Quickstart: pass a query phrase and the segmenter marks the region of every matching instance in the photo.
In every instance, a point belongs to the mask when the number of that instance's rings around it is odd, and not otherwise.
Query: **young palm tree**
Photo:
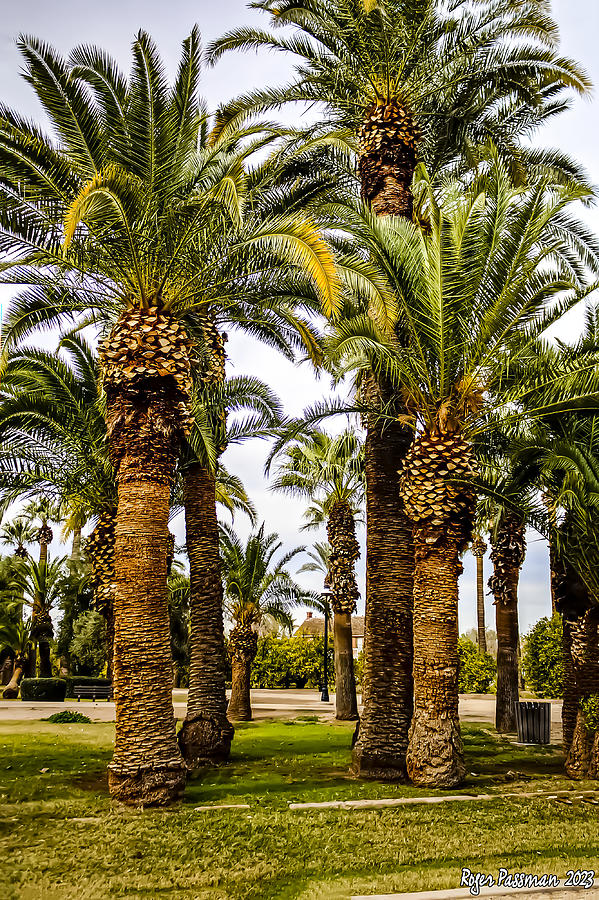
[[[271,488],[313,501],[304,515],[310,528],[326,523],[330,552],[328,558],[328,576],[334,620],[336,718],[343,720],[358,719],[358,713],[354,672],[351,616],[355,611],[359,595],[355,572],[355,562],[359,555],[359,547],[355,534],[355,520],[363,500],[364,484],[362,447],[354,432],[347,430],[334,438],[319,430],[312,430],[288,445]]]
[[[14,555],[19,558],[25,558],[29,555],[25,545],[33,543],[36,538],[36,531],[31,524],[24,517],[20,516],[15,520],[4,525],[0,534],[0,540],[3,545],[14,547]]]
[[[200,60],[199,36],[196,29],[184,42],[178,74],[172,87],[150,36],[141,31],[133,44],[133,65],[127,81],[106,54],[96,48],[78,47],[67,61],[34,37],[19,41],[28,78],[57,134],[53,140],[5,108],[0,123],[0,186],[3,206],[2,245],[14,261],[11,278],[34,285],[13,303],[5,324],[5,343],[13,343],[42,322],[59,322],[65,315],[90,314],[104,326],[101,360],[110,456],[119,490],[115,541],[115,659],[116,743],[108,780],[114,797],[129,803],[164,804],[181,795],[187,772],[176,741],[172,702],[166,578],[170,490],[180,446],[191,425],[191,368],[209,340],[215,306],[261,333],[261,323],[280,323],[284,333],[297,327],[314,352],[314,335],[286,294],[277,309],[255,311],[247,286],[269,282],[275,291],[293,273],[305,272],[328,313],[338,305],[333,261],[310,219],[297,214],[238,218],[238,190],[245,178],[244,163],[257,141],[242,150],[238,139],[206,145],[206,120],[197,93]]]
[[[14,653],[14,665],[11,679],[3,690],[3,699],[17,699],[19,687],[29,661],[29,652],[32,640],[31,629],[31,618],[24,620],[22,614],[22,604],[8,603],[0,606],[0,650],[9,647]]]
[[[239,26],[209,47],[208,58],[214,63],[226,50],[267,48],[291,53],[297,62],[294,78],[286,87],[253,91],[226,105],[218,117],[223,131],[259,111],[303,101],[324,112],[322,119],[298,134],[301,151],[325,143],[357,154],[359,186],[374,215],[413,217],[412,183],[417,161],[424,161],[431,173],[474,164],[481,145],[492,139],[509,161],[517,178],[544,170],[560,181],[582,176],[574,163],[557,153],[526,149],[525,137],[568,104],[564,96],[570,88],[584,93],[590,82],[575,64],[559,55],[556,48],[557,30],[544,5],[510,0],[499,9],[494,1],[446,3],[436,0],[260,0],[252,5],[269,16],[272,32]],[[387,690],[373,693],[364,710],[354,766],[361,774],[393,778],[403,772],[412,703],[412,598],[414,565],[410,525],[399,501],[398,461],[406,457],[411,433],[401,424],[405,410],[381,371],[376,379],[365,375],[361,398],[367,403],[365,454],[367,526],[366,621],[365,671],[386,672]],[[292,34],[276,32],[287,26]]]
[[[226,616],[235,624],[229,636],[229,648],[232,664],[232,691],[227,714],[232,720],[250,720],[252,716],[250,693],[250,669],[257,650],[257,627],[268,617],[290,630],[293,624],[291,611],[294,607],[311,602],[311,593],[303,590],[293,579],[285,566],[305,548],[298,547],[275,559],[282,546],[276,534],[265,534],[263,525],[244,544],[230,527],[221,524],[221,550]]]
[[[577,192],[553,193],[542,184],[524,191],[514,191],[502,166],[496,162],[492,177],[462,193],[448,191],[441,207],[425,174],[417,189],[422,190],[429,214],[430,234],[426,234],[407,221],[376,219],[363,211],[360,224],[351,226],[352,233],[364,242],[397,296],[403,342],[375,344],[380,337],[367,316],[340,325],[331,349],[335,358],[349,356],[348,366],[379,365],[395,383],[412,418],[417,434],[402,469],[401,492],[413,526],[415,554],[414,608],[414,665],[415,707],[407,756],[407,770],[414,783],[441,786],[457,785],[465,774],[458,718],[457,589],[461,552],[470,541],[474,513],[476,461],[472,444],[473,435],[502,410],[515,420],[530,414],[525,399],[534,382],[516,378],[519,363],[533,357],[539,337],[552,321],[581,296],[586,284],[585,261],[596,267],[599,250],[592,236],[572,220],[566,208]],[[564,399],[573,382],[565,376],[559,389]],[[566,298],[551,309],[547,302],[564,290]],[[544,372],[545,380],[553,379],[555,372]]]

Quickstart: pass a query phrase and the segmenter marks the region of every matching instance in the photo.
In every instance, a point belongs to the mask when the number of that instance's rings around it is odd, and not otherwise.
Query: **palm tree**
[[[485,617],[483,560],[487,547],[481,535],[476,535],[471,545],[471,551],[476,560],[477,578],[477,636],[479,649],[481,653],[487,653]]]
[[[61,581],[63,577],[64,558],[57,558],[49,562],[45,559],[38,562],[30,557],[15,562],[9,589],[12,594],[22,598],[21,602],[31,608],[31,623],[28,636],[38,643],[39,655],[39,677],[51,677],[52,673],[50,657],[50,641],[54,634],[51,612],[61,595]]]
[[[53,140],[12,111],[3,109],[0,124],[0,186],[3,206],[2,245],[15,263],[7,277],[33,285],[12,303],[5,324],[5,346],[14,343],[41,323],[58,323],[66,316],[92,316],[102,327],[101,363],[110,456],[119,490],[115,543],[115,660],[116,742],[108,777],[112,796],[129,803],[163,804],[181,795],[187,772],[177,744],[171,694],[171,673],[166,579],[170,490],[181,443],[190,428],[191,369],[210,341],[211,308],[227,309],[259,334],[275,321],[286,333],[297,328],[314,352],[314,335],[283,288],[292,276],[309,283],[329,314],[338,304],[336,276],[331,256],[311,221],[300,214],[238,217],[238,189],[245,179],[244,163],[262,136],[242,149],[239,138],[207,145],[206,118],[197,95],[201,52],[196,28],[183,43],[180,67],[173,86],[169,88],[163,65],[149,36],[141,31],[134,42],[131,74],[127,81],[107,55],[96,48],[78,47],[66,62],[52,48],[32,37],[18,41],[28,78],[57,134]],[[267,282],[286,299],[256,314],[247,286]]]
[[[226,50],[267,48],[291,53],[297,61],[294,78],[286,87],[253,91],[227,104],[219,113],[218,126],[224,132],[254,113],[300,101],[323,111],[323,118],[297,134],[300,150],[330,146],[357,155],[360,192],[375,215],[413,217],[412,183],[417,161],[423,161],[431,173],[472,167],[480,159],[480,146],[492,139],[509,162],[516,178],[548,171],[555,180],[585,179],[574,163],[557,153],[527,149],[526,137],[568,102],[563,95],[571,88],[584,93],[589,80],[574,63],[557,55],[557,29],[543,5],[522,4],[519,0],[508,0],[499,10],[495,1],[446,3],[434,0],[259,0],[252,5],[269,16],[273,32],[244,27],[236,28],[208,47],[208,61],[215,62]],[[412,604],[414,563],[410,524],[401,505],[398,470],[410,446],[411,432],[401,424],[405,411],[381,370],[376,379],[365,375],[361,395],[367,407],[365,451],[367,539],[365,672],[386,672],[386,691],[374,691],[364,708],[359,741],[355,749],[354,770],[365,776],[396,778],[405,772],[405,757],[412,706]],[[278,29],[288,26],[293,34],[281,36]]]
[[[29,555],[25,545],[32,543],[36,537],[36,532],[30,523],[22,515],[15,520],[4,525],[0,534],[0,540],[2,544],[15,547],[14,554],[16,557],[25,558]]]
[[[19,686],[27,667],[29,659],[29,651],[32,639],[31,630],[32,619],[23,620],[21,604],[8,603],[0,606],[0,651],[6,647],[10,648],[14,654],[14,666],[11,679],[3,690],[3,699],[17,699]]]
[[[195,388],[195,425],[188,440],[181,468],[188,554],[190,563],[190,675],[186,716],[179,734],[179,743],[186,762],[192,768],[228,758],[234,730],[227,717],[226,680],[226,654],[223,619],[223,593],[216,503],[225,499],[224,487],[236,488],[236,494],[229,494],[229,502],[239,508],[241,500],[254,525],[254,512],[244,492],[239,492],[239,484],[230,478],[217,459],[228,445],[253,437],[265,436],[280,420],[282,411],[275,395],[258,379],[243,377],[224,380],[224,352],[218,372],[213,371],[209,388],[205,383]],[[234,417],[245,413],[242,419]]]
[[[305,514],[308,524],[303,527],[316,527],[326,522],[330,552],[328,558],[328,581],[334,618],[335,676],[336,690],[336,718],[343,720],[358,719],[358,714],[353,659],[351,616],[356,609],[356,603],[359,596],[355,572],[355,562],[359,555],[359,547],[355,534],[355,519],[360,509],[364,494],[363,456],[361,444],[354,432],[347,430],[334,438],[319,430],[312,430],[288,445],[271,488],[313,501]]]
[[[396,295],[403,340],[396,344],[383,340],[366,315],[339,325],[331,350],[334,358],[347,358],[346,366],[380,366],[404,399],[417,434],[402,470],[401,493],[413,526],[415,553],[414,607],[414,661],[415,707],[407,756],[407,771],[416,784],[446,786],[458,784],[465,773],[458,718],[457,589],[461,552],[470,543],[475,503],[473,436],[503,413],[516,420],[530,414],[526,399],[539,379],[526,380],[525,361],[534,357],[536,344],[546,327],[586,291],[585,260],[595,267],[599,258],[595,240],[565,212],[576,191],[552,192],[543,184],[515,192],[503,167],[497,160],[491,177],[464,192],[448,189],[441,207],[423,170],[419,186],[429,211],[430,233],[426,234],[408,221],[375,219],[367,211],[355,211],[351,233],[365,243]],[[572,373],[566,368],[559,390],[563,401],[572,387]],[[548,300],[563,290],[567,294],[557,307],[548,306]],[[545,381],[558,377],[554,371],[542,373]],[[517,378],[518,362],[524,372]]]
[[[250,669],[257,650],[257,629],[264,620],[269,618],[291,630],[293,624],[291,608],[311,601],[311,594],[294,581],[285,566],[305,548],[297,547],[275,560],[283,544],[275,533],[266,534],[263,524],[244,544],[229,526],[220,525],[224,593],[226,614],[234,625],[229,637],[229,650],[232,662],[232,691],[227,714],[232,720],[250,720],[252,716],[250,693]]]

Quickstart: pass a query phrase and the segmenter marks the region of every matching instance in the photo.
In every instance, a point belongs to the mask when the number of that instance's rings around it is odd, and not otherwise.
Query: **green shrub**
[[[324,639],[320,637],[312,638],[296,635],[290,638],[268,635],[258,639],[258,648],[251,672],[251,687],[256,688],[265,688],[270,689],[296,687],[301,688],[307,687],[316,688],[320,687],[322,678]],[[332,642],[329,643],[328,678],[330,687],[334,682],[334,665]]]
[[[72,638],[69,647],[71,662],[76,671],[84,672],[91,676],[98,677],[106,665],[107,655],[106,624],[105,619],[97,610],[87,610],[79,615],[72,623]]]
[[[584,725],[586,730],[591,733],[595,733],[599,728],[599,694],[592,694],[581,700],[580,705],[584,718]]]
[[[65,698],[67,684],[66,680],[57,678],[26,678],[21,683],[21,700],[26,701],[44,701],[63,702]]]
[[[66,698],[75,698],[75,685],[83,685],[87,687],[98,686],[110,686],[111,682],[109,679],[97,677],[83,676],[74,675],[63,679],[66,683]]]
[[[496,675],[496,662],[489,654],[481,653],[477,645],[463,635],[458,641],[459,667],[459,693],[487,693]]]
[[[91,719],[88,717],[76,711],[64,710],[48,717],[45,721],[61,724],[64,723],[91,723]]]
[[[564,676],[562,652],[562,617],[556,614],[552,619],[546,618],[541,619],[524,638],[523,669],[526,687],[540,697],[557,698],[562,697]]]

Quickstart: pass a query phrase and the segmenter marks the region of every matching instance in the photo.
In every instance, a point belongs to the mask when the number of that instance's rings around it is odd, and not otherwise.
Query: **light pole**
[[[331,592],[328,586],[328,576],[325,580],[324,590],[322,594],[322,598],[324,610],[324,648],[323,671],[323,684],[321,696],[321,701],[329,702],[328,681],[328,624]]]

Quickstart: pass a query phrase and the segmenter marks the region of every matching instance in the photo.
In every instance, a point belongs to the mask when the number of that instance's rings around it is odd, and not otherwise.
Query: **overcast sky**
[[[20,59],[14,43],[19,33],[33,34],[49,42],[65,54],[78,43],[93,43],[103,47],[128,70],[130,42],[140,27],[152,33],[172,74],[176,69],[181,41],[197,22],[206,43],[230,27],[244,23],[262,24],[260,13],[246,9],[243,0],[195,1],[185,0],[106,0],[99,6],[75,0],[21,0],[9,3],[3,0],[0,24],[0,100],[39,120],[41,114],[33,92],[20,76]],[[270,350],[233,334],[228,344],[230,374],[253,373],[269,383],[279,394],[289,415],[299,414],[306,405],[330,393],[327,379],[317,380],[307,366],[293,367]],[[309,543],[320,536],[301,531],[303,504],[271,493],[262,475],[266,448],[262,441],[227,450],[225,464],[242,478],[268,530],[277,531],[287,547]],[[204,92],[210,108],[239,92],[274,81],[287,80],[291,64],[282,54],[228,55],[215,68],[204,73]],[[599,183],[597,100],[576,100],[572,109],[538,136],[541,143],[560,147],[579,159],[588,169],[595,183]],[[595,0],[553,0],[554,14],[561,28],[563,53],[576,58],[587,70],[595,84],[599,84],[597,37],[599,30],[599,3]],[[539,618],[550,613],[547,552],[544,541],[531,532],[526,561],[521,574],[520,623],[523,633]],[[466,554],[460,586],[460,628],[463,632],[475,625],[475,568],[470,554]],[[580,318],[575,312],[560,330],[561,337],[575,336]],[[359,565],[361,600],[358,612],[364,613],[364,537],[361,533],[362,555]],[[599,229],[599,212],[594,208],[584,216]],[[494,608],[487,597],[487,623],[494,628]],[[319,591],[319,579],[304,575],[305,584]],[[235,523],[241,532],[247,533],[247,524],[241,515]],[[173,526],[179,541],[183,540],[182,521]],[[5,307],[10,298],[5,292],[0,297]],[[490,574],[490,563],[486,557],[486,575]]]

